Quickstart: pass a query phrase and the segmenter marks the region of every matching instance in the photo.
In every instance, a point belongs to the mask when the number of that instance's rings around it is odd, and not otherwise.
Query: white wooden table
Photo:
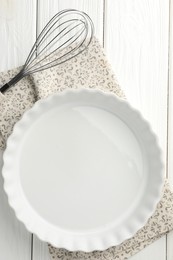
[[[173,186],[173,159],[171,162],[171,157],[173,154],[173,138],[171,134],[173,131],[173,90],[170,88],[173,87],[173,44],[173,11],[173,0],[43,0],[0,0],[0,71],[6,70],[23,64],[28,53],[32,45],[41,29],[49,19],[57,12],[66,8],[75,8],[83,10],[89,14],[93,20],[95,25],[95,32],[100,41],[103,45],[120,84],[124,90],[128,99],[132,105],[141,110],[145,118],[149,120],[154,130],[157,134],[163,151],[166,168],[166,174],[169,178]],[[0,259],[5,260],[48,260],[49,257],[46,244],[40,241],[34,236],[28,232],[22,224],[18,222],[13,212],[8,205],[6,196],[3,190],[3,181],[0,174]],[[173,260],[173,232],[167,236],[163,237],[130,259],[137,260],[141,260],[145,259],[150,260]],[[2,159],[0,163],[2,166]]]

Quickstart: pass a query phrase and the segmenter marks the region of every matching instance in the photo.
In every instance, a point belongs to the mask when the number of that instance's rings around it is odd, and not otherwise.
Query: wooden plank
[[[111,63],[120,84],[124,90],[130,103],[141,111],[145,118],[151,123],[152,127],[158,136],[162,148],[164,152],[164,158],[166,158],[166,143],[167,121],[167,82],[168,60],[168,34],[169,4],[168,0],[164,1],[146,0],[138,1],[116,0],[118,1],[108,0],[107,3],[105,41],[105,47],[107,55]]]
[[[17,0],[11,1],[1,0],[0,7],[0,55],[1,59],[0,66],[0,72],[23,64],[30,50],[35,39],[36,33],[36,2],[33,0],[29,1],[23,0],[25,1]],[[8,204],[6,195],[3,190],[3,179],[0,173],[0,203],[1,207],[0,214],[0,249],[1,259],[10,260],[12,259],[17,260],[31,260],[31,235],[25,228],[16,218],[13,211]],[[0,171],[1,173],[2,161],[2,152],[0,152]]]
[[[26,230],[23,224],[18,221],[13,211],[9,206],[8,204],[7,197],[3,189],[3,179],[1,174],[0,175],[0,228],[0,259],[9,260],[13,259],[16,260],[30,260],[31,258],[31,237],[30,233]],[[0,171],[1,173],[2,166],[2,151],[0,151]]]
[[[52,16],[54,15],[59,11],[64,9],[71,8],[77,9],[85,12],[91,17],[94,23],[95,27],[95,34],[102,44],[103,40],[103,0],[96,0],[94,1],[90,0],[84,1],[86,0],[68,0],[64,1],[58,0],[53,0],[51,1],[39,1],[38,4],[38,26],[37,28],[38,34]],[[49,259],[49,255],[47,249],[47,244],[38,240],[38,238],[34,236],[33,243],[33,260],[47,260]]]
[[[0,55],[1,59],[0,66],[0,72],[23,64],[35,39],[36,34],[35,29],[36,19],[36,2],[33,0],[28,1],[26,0],[15,0],[11,1],[1,0],[0,5]]]
[[[167,85],[168,63],[168,36],[169,14],[169,1],[144,0],[140,1],[135,0],[131,1],[123,0],[107,0],[106,5],[106,10],[105,37],[104,44],[107,55],[112,65],[120,84],[124,90],[129,101],[132,105],[140,110],[146,119],[150,122],[153,129],[159,138],[159,142],[163,150],[164,161],[166,162],[167,138]],[[165,237],[145,249],[145,253],[141,253],[140,257],[136,256],[133,259],[153,259],[162,260],[166,259],[166,239]]]
[[[168,175],[171,186],[173,187],[173,159],[172,161],[173,155],[173,109],[173,1],[171,0],[170,3],[170,36],[169,47],[170,45],[169,54],[169,84],[168,88],[169,92],[168,98],[169,100],[168,113]],[[169,233],[167,237],[167,260],[172,260],[173,258],[173,231]]]

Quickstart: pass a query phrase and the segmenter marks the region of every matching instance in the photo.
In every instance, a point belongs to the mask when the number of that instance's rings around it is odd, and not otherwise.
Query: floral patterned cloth
[[[53,93],[69,88],[74,88],[76,89],[81,87],[92,88],[98,88],[104,91],[111,92],[121,98],[125,98],[125,96],[118,84],[104,53],[98,41],[94,37],[88,49],[81,54],[65,63],[53,68],[40,72],[36,73],[29,77],[23,79],[7,91],[3,96],[0,92],[0,149],[4,149],[6,144],[6,140],[11,133],[14,125],[21,117],[25,111],[29,109],[39,99],[44,98]],[[48,244],[51,259],[76,260],[94,260],[98,259],[103,260],[109,260],[118,259],[122,260],[128,258],[156,240],[168,232],[173,229],[173,194],[170,188],[167,179],[165,182],[162,198],[158,204],[155,212],[143,228],[138,231],[132,238],[125,241],[121,244],[103,251],[95,251],[90,253],[80,252],[70,252],[64,249],[55,248]],[[19,68],[0,73],[0,85],[2,85],[15,75],[21,69]]]

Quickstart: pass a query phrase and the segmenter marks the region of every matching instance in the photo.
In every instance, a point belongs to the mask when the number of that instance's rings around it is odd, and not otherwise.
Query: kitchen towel
[[[98,88],[106,92],[111,92],[119,97],[124,99],[125,95],[118,84],[104,53],[104,52],[97,39],[94,37],[90,45],[84,52],[63,64],[60,65],[41,72],[36,73],[23,79],[3,94],[0,93],[0,148],[4,149],[6,144],[6,140],[11,133],[14,125],[21,117],[24,112],[31,107],[39,99],[44,98],[54,93],[70,88],[76,89],[81,87],[90,88]],[[102,260],[127,259],[153,242],[173,229],[173,193],[166,179],[161,200],[158,204],[156,210],[144,227],[137,232],[133,237],[125,241],[121,244],[103,251],[95,251],[90,253],[80,252],[70,252],[64,249],[55,248],[48,244],[51,259],[76,260],[90,259],[94,260],[98,259]],[[4,84],[16,74],[21,68],[17,68],[15,69],[0,73],[0,85]],[[59,53],[54,54],[59,56]]]

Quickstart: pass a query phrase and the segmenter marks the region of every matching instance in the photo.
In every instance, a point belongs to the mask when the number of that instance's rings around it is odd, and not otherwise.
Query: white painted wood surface
[[[2,71],[22,65],[25,61],[27,55],[32,45],[35,40],[36,34],[36,1],[34,0],[26,1],[28,0],[10,0],[8,1],[4,0],[0,0],[0,71]]]
[[[173,93],[171,86],[173,87],[172,68],[173,70],[173,49],[171,44],[169,49],[169,32],[171,30],[170,38],[173,45],[173,25],[169,31],[169,10],[173,14],[173,7],[170,8],[169,0],[69,0],[47,0],[43,1],[39,0],[35,1],[17,0],[0,0],[0,72],[22,64],[36,36],[48,20],[58,11],[67,8],[75,8],[83,10],[89,14],[93,20],[95,25],[95,33],[105,48],[106,53],[112,65],[118,80],[131,104],[141,110],[144,115],[150,122],[154,130],[158,135],[160,144],[163,150],[165,162],[168,162],[167,173],[173,186],[173,164],[170,159],[173,154],[173,140],[171,134],[173,130]],[[25,229],[16,219],[12,211],[7,204],[7,200],[2,188],[2,176],[0,179],[0,259],[5,260],[48,260],[49,256],[46,244],[40,241],[34,236],[32,241],[31,236]],[[164,260],[173,260],[173,232],[167,237],[163,237],[134,256],[130,259],[136,260],[151,259]],[[168,72],[168,53],[170,56],[170,64]]]

